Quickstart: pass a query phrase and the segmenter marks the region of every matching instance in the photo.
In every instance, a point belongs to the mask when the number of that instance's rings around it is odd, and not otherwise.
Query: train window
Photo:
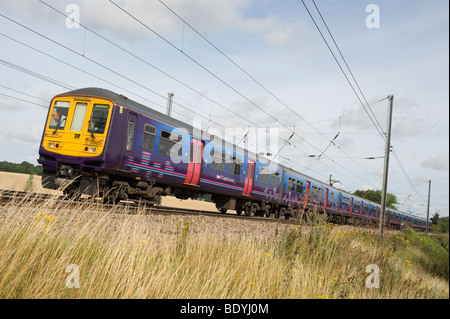
[[[271,175],[270,185],[274,187],[278,187],[279,186],[280,174],[277,172],[276,172]]]
[[[176,156],[181,157],[182,148],[180,147],[177,153],[175,154],[171,154],[172,147],[176,144],[180,144],[181,146],[182,136],[174,133],[168,132],[170,131],[161,130],[158,153],[162,155],[169,156],[173,155]]]
[[[342,197],[342,204],[345,209],[348,210],[350,206],[350,199],[346,197]]]
[[[359,202],[354,202],[354,207],[356,211],[359,211],[361,207],[361,203]]]
[[[56,101],[54,105],[53,110],[52,116],[50,120],[49,128],[52,129],[64,129],[68,112],[69,110],[70,102],[66,101]]]
[[[71,131],[80,132],[82,129],[87,109],[87,103],[77,102],[76,104],[74,113],[71,126]]]
[[[127,151],[131,151],[132,149],[133,144],[134,126],[135,125],[134,121],[130,120],[128,124],[127,132],[126,149]]]
[[[296,180],[292,178],[289,178],[288,181],[288,190],[292,192],[295,192],[295,184]]]
[[[88,130],[89,133],[94,133],[103,134],[106,126],[110,106],[105,104],[94,104]]]
[[[299,193],[303,193],[303,181],[297,181],[297,192]]]
[[[363,210],[364,214],[367,214],[369,210],[369,205],[368,204],[364,204]]]
[[[229,163],[228,168],[228,173],[230,174],[237,175],[237,176],[241,175],[242,169],[242,160],[239,158],[232,156],[231,155],[230,160],[231,162]]]
[[[211,152],[211,162],[210,167],[215,170],[217,170],[223,172],[225,171],[226,167],[225,159],[226,157],[225,153],[216,149],[213,148]]]
[[[323,198],[323,188],[318,188],[318,198],[321,199]]]
[[[269,184],[270,171],[268,167],[260,166],[259,175],[259,182],[263,184]]]
[[[316,186],[312,186],[311,189],[311,196],[314,197],[317,195],[317,188]]]
[[[329,192],[328,201],[333,202],[334,202],[335,198],[334,200],[334,195],[336,195],[332,192]]]
[[[142,146],[143,150],[148,151],[153,151],[154,147],[156,131],[156,129],[155,127],[148,124],[145,124],[144,127],[144,131],[143,135]]]

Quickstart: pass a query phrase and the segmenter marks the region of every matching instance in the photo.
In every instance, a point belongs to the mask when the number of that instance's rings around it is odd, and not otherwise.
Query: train
[[[223,213],[233,209],[239,215],[279,218],[300,218],[312,211],[327,214],[332,222],[358,225],[378,225],[381,207],[376,203],[343,191],[286,166],[271,162],[257,154],[228,141],[219,140],[181,121],[132,100],[123,95],[105,89],[92,87],[73,90],[57,95],[51,100],[40,144],[38,162],[43,166],[42,187],[50,189],[61,189],[66,196],[75,198],[84,194],[102,199],[106,203],[115,204],[122,200],[134,200],[151,206],[160,202],[162,196],[172,195],[180,199],[197,198],[207,195],[214,202],[218,210]],[[428,222],[422,218],[387,208],[384,221],[387,227],[398,229],[404,224],[419,230],[425,230]]]

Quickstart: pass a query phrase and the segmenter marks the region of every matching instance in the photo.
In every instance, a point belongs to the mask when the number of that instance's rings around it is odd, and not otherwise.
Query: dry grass
[[[44,204],[11,203],[0,208],[0,298],[300,298],[449,298],[448,281],[430,275],[414,264],[405,262],[404,248],[393,253],[391,240],[377,238],[353,228],[336,228],[319,217],[310,222],[314,227],[285,225],[199,216],[188,217],[135,214],[127,214],[126,208],[116,208],[106,211],[92,203],[76,206],[48,202]],[[377,264],[381,271],[381,288],[368,289],[364,283],[369,274],[364,271],[368,264]],[[77,265],[79,270],[79,288],[67,288],[66,281],[74,272],[66,272],[67,265]]]

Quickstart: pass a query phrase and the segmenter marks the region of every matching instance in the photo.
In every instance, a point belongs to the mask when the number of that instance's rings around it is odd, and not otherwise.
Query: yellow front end
[[[110,100],[91,97],[65,96],[61,96],[53,99],[46,125],[43,143],[43,147],[48,151],[68,156],[81,157],[92,157],[99,156],[103,151],[112,111],[114,105]]]

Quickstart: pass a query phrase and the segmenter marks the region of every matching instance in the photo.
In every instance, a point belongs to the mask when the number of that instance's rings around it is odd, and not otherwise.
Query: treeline
[[[364,198],[379,204],[381,205],[382,198],[382,194],[381,190],[358,190],[354,192],[354,195]],[[393,209],[397,209],[396,205],[398,204],[396,195],[389,193],[387,193],[386,198],[386,207]]]
[[[4,161],[0,162],[0,171],[19,173],[38,175],[42,175],[42,167],[43,166],[39,165],[36,166],[28,162],[24,161],[20,164],[8,162],[7,161]]]
[[[449,231],[449,216],[441,217],[440,217],[438,213],[435,213],[431,220],[433,224],[432,229],[434,230],[432,231],[439,232],[448,233]]]

